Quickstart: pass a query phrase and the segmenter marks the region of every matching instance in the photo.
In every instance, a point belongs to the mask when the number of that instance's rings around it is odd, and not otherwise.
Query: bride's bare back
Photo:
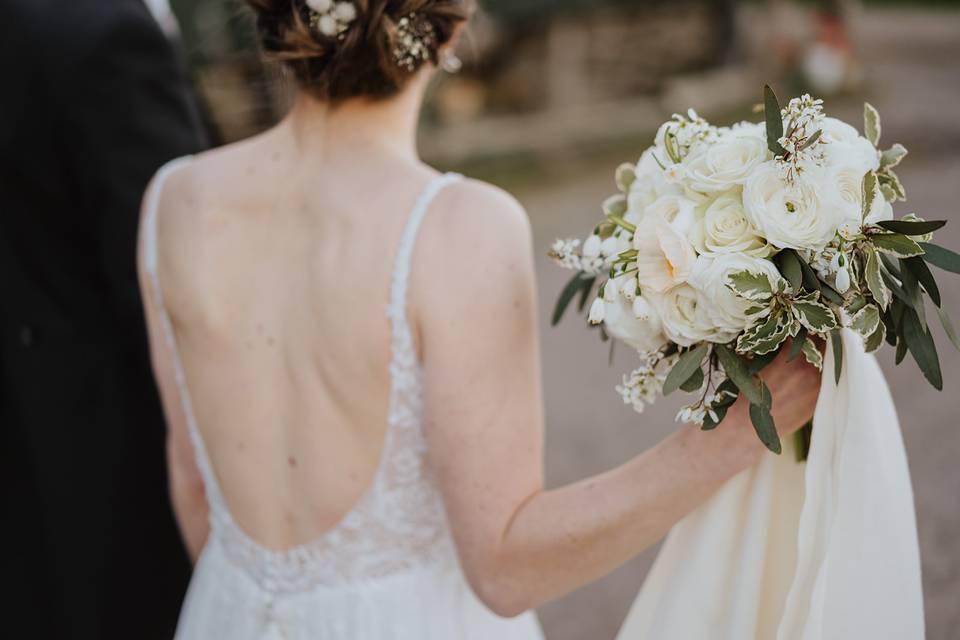
[[[291,121],[266,134],[194,159],[168,178],[158,206],[158,263],[164,301],[172,321],[196,420],[230,512],[247,534],[268,548],[285,549],[311,540],[336,525],[362,497],[377,468],[385,436],[389,399],[390,325],[386,313],[394,258],[401,233],[417,196],[436,173],[417,163],[385,154],[351,158],[359,149],[322,148],[336,139],[295,137]]]

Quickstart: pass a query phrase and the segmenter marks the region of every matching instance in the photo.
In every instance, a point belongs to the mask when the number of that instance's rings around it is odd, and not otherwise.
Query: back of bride
[[[558,489],[544,490],[543,412],[530,226],[519,204],[496,189],[427,168],[414,149],[418,114],[426,84],[448,53],[470,11],[469,0],[250,0],[265,52],[282,61],[298,80],[299,95],[284,122],[258,137],[201,156],[177,160],[160,170],[146,194],[141,225],[140,269],[154,365],[167,417],[172,503],[195,569],[176,635],[182,640],[326,639],[533,640],[542,637],[532,609],[602,576],[647,548],[730,478],[755,463],[761,452],[743,402],[732,406],[722,428],[708,433],[686,427],[614,470]],[[816,368],[782,357],[766,369],[765,381],[778,400],[773,412],[785,433],[801,427],[812,413],[820,384]]]
[[[540,633],[532,616],[508,621],[494,615],[474,596],[460,570],[441,498],[428,473],[423,429],[419,343],[407,295],[422,221],[469,200],[499,198],[488,188],[432,171],[417,160],[414,148],[415,124],[426,75],[397,66],[396,73],[367,72],[367,87],[320,69],[324,54],[343,67],[339,74],[361,73],[372,64],[404,64],[389,48],[386,61],[356,43],[371,29],[391,30],[371,36],[399,42],[402,16],[375,14],[394,2],[335,4],[287,2],[253,2],[267,43],[298,57],[294,66],[308,86],[283,124],[257,138],[196,158],[177,160],[160,171],[146,197],[142,227],[142,269],[155,364],[170,425],[170,454],[177,511],[188,545],[199,560],[181,617],[178,638],[538,638]],[[458,2],[414,2],[406,24],[430,52],[409,62],[418,67],[437,56],[439,43],[449,41],[467,9]],[[316,44],[305,52],[299,38]]]

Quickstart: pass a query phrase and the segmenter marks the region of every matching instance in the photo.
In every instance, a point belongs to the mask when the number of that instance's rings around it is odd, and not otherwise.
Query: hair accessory
[[[309,25],[321,34],[327,37],[342,39],[350,26],[357,18],[357,11],[353,2],[347,1],[336,2],[332,0],[305,0],[310,13]]]
[[[430,21],[415,13],[411,13],[400,18],[397,24],[396,44],[393,53],[396,64],[411,73],[415,71],[424,63],[430,61],[437,45],[436,29]]]

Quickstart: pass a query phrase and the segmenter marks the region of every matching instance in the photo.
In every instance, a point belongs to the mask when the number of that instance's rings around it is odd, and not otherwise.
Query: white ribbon
[[[784,447],[783,456],[766,455],[759,464],[729,481],[708,502],[672,529],[619,635],[619,640],[845,640],[864,638],[875,640],[919,640],[925,637],[919,555],[912,490],[900,428],[890,393],[875,358],[864,353],[860,337],[845,329],[843,371],[839,384],[834,384],[834,359],[828,347],[808,464],[796,464],[791,444]]]

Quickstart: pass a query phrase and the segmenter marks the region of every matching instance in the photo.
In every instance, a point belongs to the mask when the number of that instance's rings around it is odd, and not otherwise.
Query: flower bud
[[[582,256],[586,258],[595,258],[600,255],[602,240],[598,235],[592,235],[583,243]]]
[[[329,14],[319,16],[317,23],[317,27],[322,34],[328,37],[334,37],[337,33],[338,26],[336,18]]]
[[[602,241],[600,248],[600,253],[605,257],[616,255],[620,251],[618,251],[620,244],[618,240],[615,236],[611,236]]]
[[[648,302],[641,296],[636,298],[633,302],[632,309],[635,317],[641,320],[649,320],[651,316],[651,308]]]
[[[839,271],[841,267],[841,253],[838,251],[833,254],[830,263],[830,267],[832,271]]]
[[[615,279],[611,279],[606,282],[603,288],[603,299],[607,302],[616,302],[618,295],[618,285]]]
[[[600,324],[604,320],[606,308],[605,302],[600,298],[594,299],[594,301],[590,309],[588,319],[589,323],[593,325]]]
[[[849,270],[846,268],[840,268],[837,273],[835,282],[838,293],[843,294],[849,290],[851,283]]]
[[[621,292],[624,298],[628,301],[633,301],[636,297],[636,293],[638,285],[636,277],[628,277],[621,287]]]
[[[342,22],[349,23],[355,20],[357,16],[355,5],[351,2],[344,1],[336,4],[335,9],[335,14],[337,19]]]

